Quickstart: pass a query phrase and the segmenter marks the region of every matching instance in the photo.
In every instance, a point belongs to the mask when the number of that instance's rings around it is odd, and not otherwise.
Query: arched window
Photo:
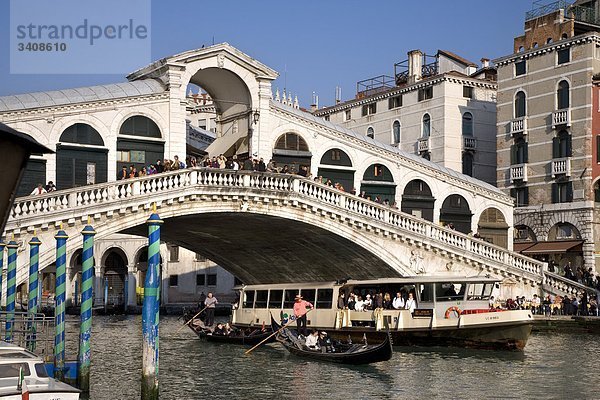
[[[428,113],[423,116],[422,123],[422,137],[427,139],[430,135],[431,131],[431,119]]]
[[[566,33],[564,33],[561,35],[561,39],[566,39],[568,38],[568,34]]]
[[[462,120],[462,135],[465,136],[473,136],[473,118],[471,113],[466,111],[463,115]]]
[[[104,142],[101,136],[97,130],[91,126],[86,124],[81,123],[77,123],[64,130],[60,137],[59,141],[63,143],[75,143],[81,145],[91,145],[104,146]]]
[[[394,120],[392,132],[393,134],[393,142],[394,144],[398,144],[400,143],[401,131],[401,127],[400,122],[396,120],[395,122]]]
[[[149,118],[142,116],[133,116],[126,119],[121,126],[119,134],[123,135],[127,135],[147,137],[161,138],[162,136],[159,128],[156,123]]]
[[[553,40],[550,36],[548,39],[547,37],[546,44],[550,44],[554,41]]]
[[[371,138],[374,138],[374,129],[371,127],[370,126],[367,130],[367,136]]]
[[[280,136],[277,141],[275,145],[275,149],[282,150],[304,151],[305,152],[309,151],[308,145],[304,139],[299,135],[295,133],[289,132]]]
[[[474,158],[472,153],[470,152],[464,152],[462,156],[462,173],[466,175],[471,176],[473,175],[473,160]]]
[[[557,90],[557,109],[564,109],[569,108],[570,99],[569,98],[569,85],[567,81],[563,80],[559,82]]]
[[[515,97],[514,106],[514,110],[515,118],[521,118],[525,116],[526,112],[526,97],[524,91],[520,91],[516,93]]]

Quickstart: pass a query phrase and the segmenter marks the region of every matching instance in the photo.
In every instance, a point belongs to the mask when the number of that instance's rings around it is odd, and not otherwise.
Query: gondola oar
[[[175,333],[176,334],[184,327],[188,325],[189,325],[190,321],[191,322],[199,315],[209,307],[207,306],[204,307],[204,308],[195,315],[187,322],[178,329]]]
[[[292,324],[297,318],[293,320],[291,320],[283,326],[278,329],[278,330],[274,332],[269,336],[253,347],[245,352],[246,356],[248,354],[261,345],[285,328]],[[304,314],[302,315],[307,315],[311,310],[312,312],[312,308],[311,308]]]

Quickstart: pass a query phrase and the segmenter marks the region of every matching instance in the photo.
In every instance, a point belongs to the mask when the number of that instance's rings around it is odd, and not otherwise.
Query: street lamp
[[[258,123],[260,117],[260,113],[259,110],[255,110],[252,115],[253,121],[255,125]]]
[[[0,159],[2,160],[3,172],[0,176],[0,233],[4,231],[5,225],[16,194],[16,189],[24,172],[28,159],[32,153],[52,153],[53,151],[42,145],[30,136],[14,129],[4,124],[0,123]]]

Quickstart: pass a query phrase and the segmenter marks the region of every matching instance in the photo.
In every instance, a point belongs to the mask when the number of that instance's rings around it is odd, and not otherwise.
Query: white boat
[[[46,371],[43,360],[36,355],[19,346],[2,341],[0,341],[0,400],[20,400],[24,398],[23,393],[28,392],[29,400],[78,400],[81,391],[65,383],[49,377]],[[20,386],[20,371],[22,371],[24,384]]]
[[[491,308],[489,303],[493,292],[498,292],[499,280],[485,277],[437,277],[418,276],[412,277],[378,279],[365,281],[345,280],[334,282],[251,285],[237,287],[240,292],[240,302],[233,315],[233,321],[238,327],[254,326],[269,322],[272,315],[276,320],[281,319],[283,323],[293,316],[294,297],[299,294],[315,306],[307,315],[308,329],[326,330],[334,337],[345,339],[350,335],[354,340],[360,340],[364,332],[372,337],[383,336],[389,329],[394,345],[433,345],[520,350],[524,348],[530,335],[533,322],[532,312],[525,310],[498,310]],[[363,296],[389,293],[392,299],[400,292],[405,302],[410,292],[416,301],[415,310],[382,308],[365,311],[338,308],[338,297],[341,292],[347,300],[350,293]]]

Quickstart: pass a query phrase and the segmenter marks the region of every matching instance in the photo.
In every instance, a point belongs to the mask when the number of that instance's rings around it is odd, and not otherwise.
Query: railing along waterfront
[[[52,212],[67,212],[70,218],[79,216],[73,211],[83,208],[81,218],[93,212],[92,206],[114,204],[114,209],[122,208],[138,199],[145,204],[151,201],[153,196],[172,195],[183,196],[183,190],[205,187],[246,188],[296,194],[346,211],[399,229],[404,235],[425,238],[455,250],[460,254],[469,253],[470,256],[478,256],[483,263],[487,260],[502,264],[517,273],[524,272],[538,276],[541,280],[543,263],[509,251],[503,248],[402,212],[398,210],[295,175],[291,175],[199,168],[194,168],[76,188],[20,198],[15,201],[9,221],[9,226],[17,220],[27,225],[28,219],[43,217]]]

